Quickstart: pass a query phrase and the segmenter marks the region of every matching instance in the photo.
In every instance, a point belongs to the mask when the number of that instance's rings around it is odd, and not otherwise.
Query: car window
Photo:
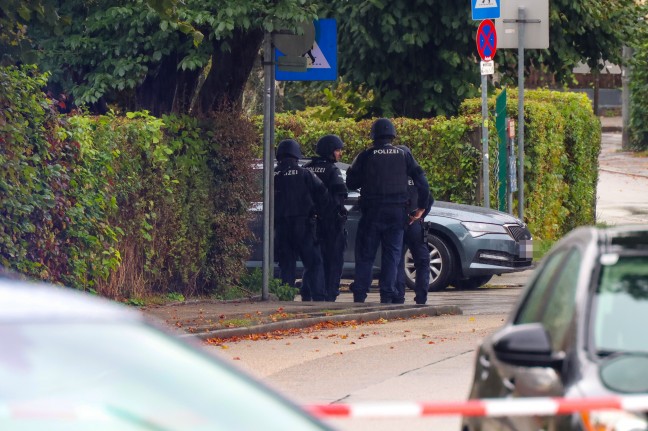
[[[645,333],[648,323],[648,256],[618,256],[618,258],[608,260],[602,264],[598,284],[593,303],[593,330],[595,349],[599,352],[636,351],[648,352],[648,338]]]
[[[544,306],[546,302],[546,296],[556,272],[564,258],[567,250],[560,250],[548,257],[547,260],[540,270],[541,272],[536,277],[527,292],[526,297],[523,301],[522,305],[515,319],[514,324],[519,324],[540,322],[540,317]]]
[[[553,351],[563,350],[565,339],[574,316],[576,291],[581,259],[581,252],[576,248],[562,250],[552,255],[543,267],[542,272],[535,280],[519,313],[515,322],[517,324],[540,322],[550,335]]]
[[[576,292],[578,281],[578,277],[582,259],[579,249],[573,249],[568,254],[563,264],[557,277],[552,284],[551,292],[546,305],[545,310],[541,317],[541,322],[550,335],[553,351],[561,351],[565,349],[565,342],[568,331],[575,317],[575,308]]]

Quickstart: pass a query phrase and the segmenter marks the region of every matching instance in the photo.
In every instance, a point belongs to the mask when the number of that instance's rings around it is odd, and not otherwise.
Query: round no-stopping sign
[[[482,21],[479,26],[477,31],[476,40],[477,49],[481,59],[484,61],[491,61],[495,55],[497,44],[497,38],[495,26],[492,20],[487,19]]]

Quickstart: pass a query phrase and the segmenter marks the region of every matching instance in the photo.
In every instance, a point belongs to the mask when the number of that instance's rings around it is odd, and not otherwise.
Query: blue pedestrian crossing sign
[[[315,31],[315,40],[312,47],[304,56],[307,61],[307,71],[301,72],[280,70],[275,64],[275,79],[281,81],[333,81],[337,80],[337,32],[335,19],[319,19],[314,21]],[[275,56],[278,58],[285,55],[285,54],[275,48]]]
[[[472,14],[472,19],[475,20],[493,19],[500,18],[501,14],[500,7],[500,2],[503,0],[471,0]]]

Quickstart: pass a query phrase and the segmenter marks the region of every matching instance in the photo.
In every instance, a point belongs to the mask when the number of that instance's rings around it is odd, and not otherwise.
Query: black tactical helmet
[[[322,157],[328,157],[333,154],[334,151],[343,148],[344,144],[340,137],[336,135],[330,134],[332,135],[326,135],[319,139],[316,145],[316,153]]]
[[[389,119],[385,118],[379,118],[372,124],[370,138],[373,139],[384,137],[394,138],[397,136],[395,128],[393,124]]]
[[[276,157],[278,160],[287,157],[292,157],[298,159],[302,158],[303,156],[298,142],[292,139],[285,139],[280,142],[277,148],[276,153]]]

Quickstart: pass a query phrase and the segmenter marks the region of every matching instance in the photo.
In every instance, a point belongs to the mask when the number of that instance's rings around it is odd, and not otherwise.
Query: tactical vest
[[[390,203],[406,203],[408,194],[407,183],[408,181],[406,157],[403,151],[389,144],[387,145],[374,147],[367,150],[368,155],[364,165],[364,172],[361,193],[363,200],[368,200],[380,203],[387,197]]]
[[[316,158],[311,162],[303,167],[308,170],[309,170],[319,177],[319,178],[330,190],[331,178],[334,172],[334,164],[330,162],[320,158]]]
[[[408,212],[412,212],[418,208],[418,189],[416,188],[412,179],[408,177]]]
[[[320,215],[322,217],[336,217],[347,196],[348,192],[345,181],[340,172],[339,168],[330,160],[317,157],[303,167],[314,173],[325,185],[331,197],[331,200],[328,207],[324,209]]]
[[[300,216],[308,217],[312,213],[314,206],[314,202],[312,198],[306,182],[305,176],[311,174],[296,164],[287,165],[280,164],[275,170],[274,184],[275,196],[275,218],[297,217]]]

